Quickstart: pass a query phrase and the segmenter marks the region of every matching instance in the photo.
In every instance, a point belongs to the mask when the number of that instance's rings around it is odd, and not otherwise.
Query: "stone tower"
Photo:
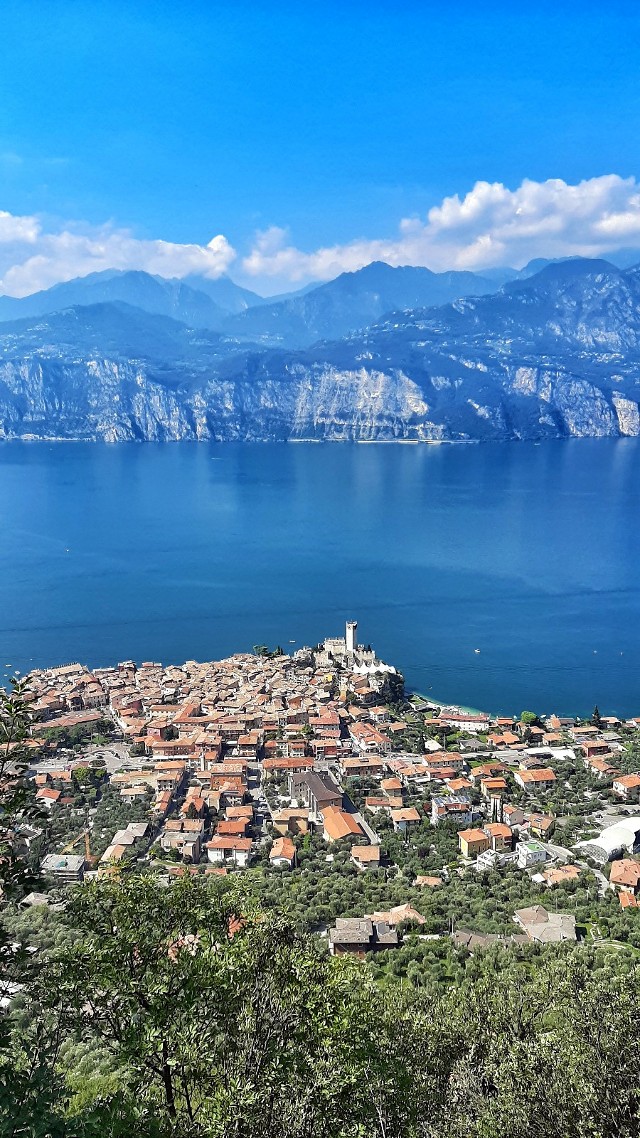
[[[346,621],[346,636],[345,634],[346,649],[347,653],[354,654],[357,646],[357,621]]]

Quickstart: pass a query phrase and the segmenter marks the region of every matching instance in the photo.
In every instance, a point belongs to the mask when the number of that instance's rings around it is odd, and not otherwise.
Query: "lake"
[[[164,444],[0,443],[0,678],[5,665],[22,670],[77,660],[96,667],[128,658],[169,662],[216,658],[263,643],[291,649],[342,632],[345,618],[358,619],[360,640],[373,644],[382,658],[400,667],[413,688],[439,699],[505,713],[531,708],[539,712],[588,713],[597,701],[602,713],[640,714],[640,441],[629,439],[453,446],[325,444]]]

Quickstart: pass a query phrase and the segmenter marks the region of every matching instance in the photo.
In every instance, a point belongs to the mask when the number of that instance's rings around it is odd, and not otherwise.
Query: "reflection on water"
[[[340,628],[345,617],[358,617],[363,637],[404,670],[410,683],[440,697],[497,710],[590,711],[595,702],[613,713],[640,713],[638,690],[640,591],[638,586],[640,446],[636,440],[576,440],[565,442],[476,446],[207,445],[0,444],[0,657],[22,669],[74,659],[97,665],[123,658],[175,660],[214,657],[257,643],[311,643]]]

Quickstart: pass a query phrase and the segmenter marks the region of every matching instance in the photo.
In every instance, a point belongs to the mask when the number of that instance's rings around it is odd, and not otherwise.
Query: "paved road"
[[[249,765],[247,772],[247,786],[249,795],[252,800],[254,808],[256,824],[261,828],[263,835],[267,834],[266,825],[271,822],[271,810],[262,790],[260,774],[260,769],[258,765]]]
[[[129,752],[129,745],[122,743],[111,743],[106,746],[90,746],[83,752],[83,756],[89,760],[100,757],[104,758],[107,770],[112,773],[123,767],[127,769],[137,769],[140,764],[140,758],[131,758]]]

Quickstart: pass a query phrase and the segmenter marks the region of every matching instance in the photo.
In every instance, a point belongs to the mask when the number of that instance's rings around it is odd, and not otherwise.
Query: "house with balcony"
[[[636,796],[640,793],[640,773],[637,772],[624,775],[618,775],[614,780],[612,786],[613,792],[623,799],[627,799]]]
[[[391,809],[390,814],[393,825],[395,831],[404,833],[409,829],[417,825],[421,819],[418,810],[414,807],[403,807],[398,809]]]
[[[240,868],[246,867],[251,856],[252,843],[250,838],[224,835],[216,835],[206,845],[208,861],[215,865],[230,863]]]
[[[465,795],[452,795],[440,796],[434,795],[431,800],[431,825],[437,825],[444,820],[450,820],[463,825],[468,825],[472,819],[473,809],[470,799]]]
[[[545,791],[551,789],[556,781],[556,776],[554,771],[550,768],[543,768],[531,770],[519,770],[514,773],[514,780],[522,789],[528,792]]]

